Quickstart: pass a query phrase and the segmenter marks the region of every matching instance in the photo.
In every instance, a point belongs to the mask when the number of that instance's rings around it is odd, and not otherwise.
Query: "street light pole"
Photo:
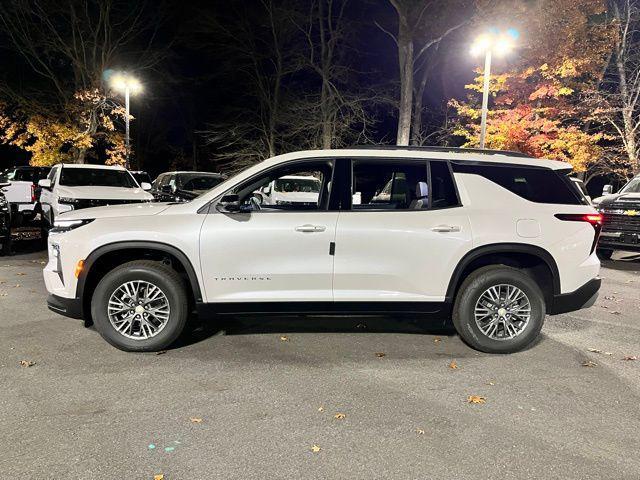
[[[130,110],[130,90],[129,85],[126,85],[125,90],[125,153],[125,168],[128,170],[130,167]]]
[[[481,117],[481,123],[480,146],[481,149],[485,148],[486,130],[487,125],[488,103],[489,94],[490,76],[491,64],[492,56],[491,49],[486,49],[483,85],[483,93]]]

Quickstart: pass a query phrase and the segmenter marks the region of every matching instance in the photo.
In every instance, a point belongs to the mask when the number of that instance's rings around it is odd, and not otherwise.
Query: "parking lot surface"
[[[485,478],[570,479],[640,479],[640,358],[640,316],[640,256],[618,254],[604,265],[602,294],[593,309],[547,318],[540,341],[526,352],[503,356],[482,354],[467,347],[454,333],[422,326],[417,318],[235,317],[206,322],[194,321],[181,343],[161,355],[124,353],[111,347],[90,327],[47,311],[41,271],[44,252],[24,249],[15,256],[0,258],[0,434],[3,449],[0,459],[0,479],[150,479],[162,474],[165,479],[481,479]]]

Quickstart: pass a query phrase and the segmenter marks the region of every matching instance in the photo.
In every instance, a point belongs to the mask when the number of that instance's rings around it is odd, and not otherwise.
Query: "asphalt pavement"
[[[620,253],[604,265],[601,297],[592,309],[547,318],[540,340],[525,352],[503,356],[478,353],[465,345],[455,333],[422,325],[419,318],[239,317],[193,322],[178,346],[159,355],[123,353],[110,346],[90,327],[47,311],[41,271],[44,253],[26,245],[17,255],[0,259],[0,479],[151,479],[160,474],[166,479],[640,479],[640,358],[640,313],[640,256]]]

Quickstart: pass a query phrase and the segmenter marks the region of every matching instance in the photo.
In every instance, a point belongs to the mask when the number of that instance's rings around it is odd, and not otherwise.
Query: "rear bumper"
[[[547,313],[553,315],[569,312],[591,307],[597,299],[601,283],[601,278],[594,278],[573,292],[558,295],[554,295],[553,302]]]
[[[47,297],[47,307],[52,311],[61,315],[76,319],[83,319],[82,302],[80,298],[66,298],[51,294]]]

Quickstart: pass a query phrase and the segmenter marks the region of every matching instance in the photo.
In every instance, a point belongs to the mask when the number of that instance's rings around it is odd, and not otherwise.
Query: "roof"
[[[158,176],[162,175],[175,174],[185,174],[194,175],[213,176],[224,177],[225,175],[221,173],[215,172],[192,171],[191,171],[172,171],[168,172],[164,172],[158,175]]]
[[[260,164],[262,168],[289,160],[345,157],[354,158],[358,157],[379,158],[416,158],[450,160],[462,160],[478,162],[496,163],[523,166],[534,166],[558,170],[564,170],[573,168],[569,163],[559,161],[529,157],[522,154],[495,150],[479,150],[455,148],[422,148],[395,146],[391,147],[380,147],[372,146],[367,148],[361,147],[345,149],[315,150],[300,151],[279,155],[266,160]]]
[[[106,165],[84,164],[72,164],[60,163],[61,167],[65,169],[70,168],[98,169],[117,170],[125,170],[125,168],[121,166],[117,165]]]

